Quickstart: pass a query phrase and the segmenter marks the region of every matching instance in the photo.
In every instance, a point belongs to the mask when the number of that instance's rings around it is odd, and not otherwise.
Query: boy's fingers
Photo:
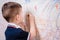
[[[30,17],[30,21],[35,21],[35,19],[33,15],[31,13],[29,19]]]

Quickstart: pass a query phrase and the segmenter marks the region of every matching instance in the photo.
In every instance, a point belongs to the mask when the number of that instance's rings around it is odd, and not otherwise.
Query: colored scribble
[[[59,5],[57,4],[55,6],[57,11],[59,9]]]
[[[52,0],[55,1],[57,0]]]
[[[25,0],[26,3],[29,3],[31,1],[29,0]]]
[[[34,9],[37,11],[37,5],[35,5]]]

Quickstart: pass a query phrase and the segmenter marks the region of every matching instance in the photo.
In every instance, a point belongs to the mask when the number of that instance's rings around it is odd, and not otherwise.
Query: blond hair
[[[7,2],[9,3],[5,3],[2,8],[2,14],[3,16],[6,20],[7,21],[9,22],[10,18],[12,18],[18,14],[19,14],[20,8],[21,8],[23,7],[19,4],[15,2]]]

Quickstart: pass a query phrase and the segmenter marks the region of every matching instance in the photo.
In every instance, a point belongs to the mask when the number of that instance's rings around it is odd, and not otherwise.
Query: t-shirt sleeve
[[[22,29],[18,28],[18,30],[22,30],[20,32],[20,36],[23,37],[28,37],[29,33],[30,32],[23,31]]]

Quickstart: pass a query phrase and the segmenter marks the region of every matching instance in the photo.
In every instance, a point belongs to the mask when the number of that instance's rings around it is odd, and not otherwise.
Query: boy
[[[17,26],[20,25],[22,23],[22,19],[23,21],[21,14],[22,16],[22,6],[20,4],[13,2],[7,2],[9,3],[5,3],[2,8],[2,12],[3,16],[7,21],[8,22],[8,26],[5,32],[6,38],[6,40],[27,40],[28,34],[29,33],[24,31],[23,32],[22,27]]]
[[[34,28],[35,24],[34,24],[34,20],[33,18],[32,15],[30,15],[29,20],[30,20],[30,33],[23,30],[25,26],[23,26],[25,24],[23,23],[23,18],[22,18],[22,6],[19,4],[15,2],[8,2],[8,3],[6,3],[3,5],[3,7],[2,7],[2,14],[4,18],[6,19],[7,22],[8,22],[8,25],[6,31],[5,31],[6,40],[29,40],[30,39],[30,40],[33,40],[34,38],[32,38],[36,36],[35,26]],[[27,35],[30,34],[30,36]],[[31,21],[33,21],[31,22]],[[32,18],[32,19],[31,19]],[[32,26],[33,26],[33,27]]]

